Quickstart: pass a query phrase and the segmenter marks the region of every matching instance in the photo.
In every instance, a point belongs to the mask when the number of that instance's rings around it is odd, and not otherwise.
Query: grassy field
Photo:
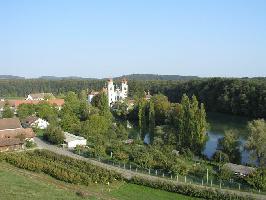
[[[136,185],[124,183],[117,185],[110,186],[106,186],[94,184],[87,187],[78,185],[74,185],[62,182],[54,179],[48,176],[43,174],[39,174],[16,168],[6,163],[0,162],[0,199],[11,200],[26,200],[30,199],[47,200],[47,199],[52,200],[78,200],[83,199],[92,200],[97,199],[130,200],[138,200],[142,199],[149,200],[161,200],[159,199],[168,200],[179,200],[177,199],[187,200],[194,199],[192,198],[177,194]],[[78,191],[82,191],[83,194],[85,194],[86,198],[82,198],[76,194]]]

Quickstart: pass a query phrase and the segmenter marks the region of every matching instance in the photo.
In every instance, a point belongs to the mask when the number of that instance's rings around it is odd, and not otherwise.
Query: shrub
[[[242,196],[231,193],[227,193],[217,189],[206,188],[202,187],[185,184],[178,184],[164,181],[147,179],[146,179],[134,176],[130,181],[132,183],[145,186],[163,190],[171,192],[178,193],[189,196],[206,199],[223,200],[231,199],[231,200],[235,199],[236,200],[248,200],[255,199],[250,196]]]
[[[63,131],[61,130],[62,129],[53,125],[49,125],[47,129],[44,133],[43,135],[44,139],[54,144],[62,144],[64,141],[65,137]]]
[[[5,161],[17,167],[25,169],[36,172],[42,172],[51,176],[59,180],[71,183],[78,184],[88,185],[90,183],[96,182],[103,183],[112,182],[116,180],[121,180],[122,178],[120,174],[102,168],[91,164],[87,162],[64,156],[56,154],[47,150],[36,150],[31,152],[13,153],[3,154]]]

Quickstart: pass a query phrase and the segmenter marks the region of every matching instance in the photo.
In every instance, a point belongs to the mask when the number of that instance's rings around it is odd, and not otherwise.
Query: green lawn
[[[172,193],[147,187],[131,184],[124,184],[124,185],[117,189],[111,192],[112,196],[122,200],[139,200],[143,199],[148,200],[189,200],[196,199],[191,197],[180,195],[181,194]]]
[[[43,181],[38,179],[34,177],[30,177],[18,174],[15,172],[0,168],[0,199],[11,200],[24,200],[32,199],[45,200],[50,199],[48,200],[73,199],[80,199],[74,192],[65,190]]]
[[[46,175],[42,174],[38,174],[24,170],[19,169],[5,163],[0,163],[0,199],[11,200],[26,200],[30,199],[47,200],[47,199],[52,200],[78,200],[85,199],[89,200],[96,199],[133,200],[139,200],[143,199],[148,200],[161,200],[159,199],[168,200],[176,200],[180,199],[185,200],[194,199],[192,198],[177,194],[136,185],[124,183],[114,185],[109,188],[107,186],[97,185],[92,185],[87,187],[83,186],[68,184],[54,179]],[[79,197],[76,193],[78,191],[83,191],[88,195],[87,198],[83,198]]]

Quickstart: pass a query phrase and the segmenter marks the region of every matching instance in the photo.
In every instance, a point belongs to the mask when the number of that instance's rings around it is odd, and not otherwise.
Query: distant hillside
[[[128,75],[124,75],[119,77],[117,77],[113,79],[118,79],[125,78],[129,80],[186,80],[199,79],[199,77],[195,76],[188,76],[172,75],[166,75],[150,74],[132,74]]]
[[[125,75],[117,77],[114,77],[115,80],[125,78],[129,80],[190,80],[199,79],[199,77],[195,76],[189,76],[173,75],[169,75],[149,74],[128,74],[130,75]],[[88,78],[76,76],[56,77],[58,76],[40,76],[42,77],[34,78],[32,79],[49,80],[53,81],[60,80],[105,80],[105,78],[101,79],[93,78]],[[15,80],[20,79],[27,79],[24,77],[22,77],[10,75],[0,75],[0,80],[3,79]]]
[[[48,80],[82,80],[80,79],[89,80],[93,80],[97,78],[87,78],[75,76],[62,77],[50,76],[42,76],[37,79]]]
[[[26,79],[23,77],[10,75],[0,75],[0,79]]]

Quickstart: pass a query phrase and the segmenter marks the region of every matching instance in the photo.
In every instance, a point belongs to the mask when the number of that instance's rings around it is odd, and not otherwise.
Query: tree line
[[[169,80],[165,81],[157,80],[144,81],[140,80],[129,80],[129,95],[132,97],[136,95],[143,94],[143,92],[149,90],[153,94],[161,93],[167,96],[171,102],[180,102],[184,93],[185,93],[189,96],[195,95],[201,103],[204,103],[206,110],[250,117],[257,118],[261,118],[266,117],[266,78],[249,79],[247,78],[242,79],[232,78],[209,78],[184,81],[186,80],[173,81]],[[83,90],[88,92],[92,90],[100,90],[105,84],[105,80],[51,80],[29,79],[24,80],[0,80],[0,97],[23,97],[32,92],[51,92],[57,95],[64,94],[69,91],[77,92],[78,93]]]

